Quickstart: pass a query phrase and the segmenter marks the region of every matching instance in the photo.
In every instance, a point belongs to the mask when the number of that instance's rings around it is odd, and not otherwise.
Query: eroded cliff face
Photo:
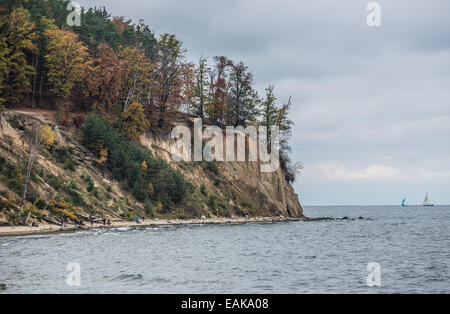
[[[53,113],[31,112],[17,112],[7,111],[0,114],[0,200],[5,204],[6,200],[12,198],[13,203],[8,210],[0,207],[0,225],[8,225],[14,215],[14,198],[17,202],[22,198],[20,193],[23,182],[24,168],[28,159],[28,140],[27,133],[34,121],[48,124],[55,133],[56,146],[51,153],[43,149],[37,159],[33,173],[30,192],[34,200],[41,199],[46,206],[55,200],[66,200],[78,218],[85,218],[91,215],[112,219],[148,216],[144,205],[135,200],[131,194],[121,188],[120,183],[112,179],[108,172],[97,163],[96,158],[80,144],[82,130],[74,126],[65,127],[57,126],[52,122]],[[141,144],[151,150],[154,156],[165,160],[181,172],[193,186],[193,193],[188,203],[180,206],[193,207],[199,210],[189,211],[182,208],[163,212],[157,217],[189,218],[193,215],[210,217],[225,216],[268,216],[303,217],[303,212],[297,196],[292,187],[286,180],[283,171],[279,169],[272,173],[261,173],[259,162],[173,162],[170,152],[173,142],[167,131],[156,130],[141,136]],[[41,223],[58,223],[57,214],[45,207],[31,217],[30,223],[37,220]]]
[[[169,134],[153,134],[146,134],[141,137],[141,143],[152,151],[154,155],[165,160],[180,171],[195,187],[200,188],[203,184],[208,191],[224,200],[237,209],[251,215],[297,217],[303,217],[303,210],[300,204],[299,199],[292,186],[286,179],[282,169],[278,168],[275,172],[264,173],[260,171],[261,162],[215,162],[218,176],[208,170],[207,162],[174,162],[171,156],[171,148],[174,143]],[[224,146],[224,155],[226,150]]]

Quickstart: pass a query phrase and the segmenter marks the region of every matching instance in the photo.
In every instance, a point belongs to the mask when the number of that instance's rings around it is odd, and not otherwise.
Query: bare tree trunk
[[[27,168],[27,172],[25,181],[24,186],[24,190],[22,199],[19,210],[19,221],[21,220],[24,206],[25,204],[29,186],[33,165],[38,153],[41,143],[42,138],[41,129],[37,124],[35,124],[32,133],[30,141],[30,145],[29,158]],[[28,219],[30,215],[30,213],[27,218],[23,222],[24,225]]]
[[[58,96],[57,107],[56,114],[56,116],[57,118],[61,109],[63,100],[61,96]]]
[[[36,72],[36,73],[33,79],[32,97],[32,109],[35,109],[36,105],[36,99],[35,101],[36,91],[36,83],[38,75],[38,72]],[[38,71],[39,61],[39,57],[40,56],[36,55],[36,59],[35,63],[36,63],[34,66],[36,70],[37,71]]]
[[[43,76],[41,72],[40,75],[40,83],[39,88],[38,101],[39,99],[38,103],[38,107],[40,107],[41,102],[42,90],[43,80]]]
[[[127,98],[124,105],[124,112],[127,109],[130,103],[132,98],[133,98],[135,92],[137,80],[137,73],[135,73],[134,76],[133,81],[133,85],[128,92]]]

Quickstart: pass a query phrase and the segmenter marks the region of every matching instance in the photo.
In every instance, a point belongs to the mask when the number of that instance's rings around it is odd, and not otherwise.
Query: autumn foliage
[[[175,112],[180,112],[205,119],[217,125],[276,124],[282,132],[283,165],[289,164],[287,143],[292,125],[288,115],[291,105],[291,100],[283,104],[277,104],[273,86],[269,87],[266,98],[261,98],[256,90],[254,76],[244,62],[236,62],[224,56],[209,58],[202,56],[196,64],[187,60],[183,42],[173,34],[163,34],[156,36],[142,20],[135,24],[123,17],[111,17],[104,8],[83,10],[81,16],[81,26],[71,27],[66,25],[68,0],[10,0],[0,5],[0,107],[12,108],[22,106],[37,108],[55,109],[58,123],[68,124],[74,111],[79,114],[93,112],[105,118],[132,141],[138,141],[139,137],[146,129],[162,127],[164,120]],[[99,160],[105,163],[106,153]]]

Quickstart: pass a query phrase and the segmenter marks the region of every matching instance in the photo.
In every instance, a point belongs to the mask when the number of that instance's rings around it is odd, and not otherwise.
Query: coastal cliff
[[[168,131],[171,125],[182,123],[189,125],[189,119],[185,117],[166,123],[166,129],[151,129],[141,136],[140,144],[151,152],[154,157],[164,160],[174,169],[179,171],[190,185],[189,196],[182,203],[166,208],[160,205],[155,208],[142,203],[123,187],[99,161],[97,156],[81,145],[83,126],[73,122],[63,127],[54,123],[54,112],[36,112],[6,111],[0,114],[0,225],[6,226],[16,224],[17,212],[23,191],[23,185],[29,153],[29,139],[27,134],[35,122],[49,125],[55,136],[55,143],[53,149],[41,149],[32,172],[27,210],[32,212],[28,223],[43,224],[59,224],[63,215],[65,221],[82,220],[87,221],[89,217],[102,218],[113,221],[128,220],[143,217],[158,219],[179,219],[233,217],[272,217],[281,216],[295,218],[303,218],[303,211],[297,196],[281,168],[272,173],[261,173],[258,162],[173,162],[170,153],[172,142]]]

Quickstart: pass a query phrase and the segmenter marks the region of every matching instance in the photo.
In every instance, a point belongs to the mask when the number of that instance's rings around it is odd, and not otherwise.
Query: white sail
[[[424,206],[430,205],[429,199],[429,195],[428,191],[425,197],[424,204]]]

